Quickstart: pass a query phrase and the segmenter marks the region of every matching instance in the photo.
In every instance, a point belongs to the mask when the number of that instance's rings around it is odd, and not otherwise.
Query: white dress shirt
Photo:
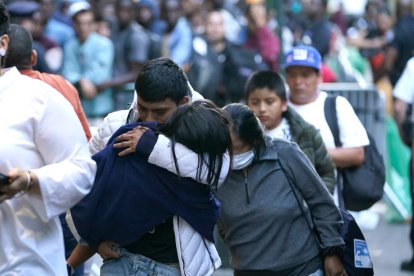
[[[0,275],[67,275],[64,253],[63,236],[58,216],[76,203],[89,192],[95,175],[96,164],[90,157],[87,142],[80,123],[73,109],[60,93],[56,93],[53,88],[43,82],[21,75],[14,67],[6,71],[0,78],[0,172],[6,174],[13,168],[30,170],[38,176],[41,195],[26,194],[7,200],[0,204]]]

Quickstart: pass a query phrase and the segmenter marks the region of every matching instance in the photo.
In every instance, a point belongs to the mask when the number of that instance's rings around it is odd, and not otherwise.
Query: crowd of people
[[[322,74],[324,82],[376,82],[395,84],[402,72],[407,61],[411,57],[414,44],[411,40],[414,21],[411,1],[368,0],[364,12],[360,17],[345,14],[342,4],[333,9],[328,0],[305,1],[293,0],[281,2],[277,8],[263,0],[242,0],[238,1],[216,0],[195,1],[191,0],[145,0],[141,1],[123,0],[38,0],[7,0],[7,4],[12,23],[23,25],[33,36],[33,47],[37,53],[37,62],[33,68],[42,72],[60,74],[76,87],[79,92],[85,113],[91,122],[101,119],[112,111],[126,109],[133,100],[133,82],[147,60],[162,56],[170,58],[182,68],[197,91],[220,106],[242,100],[244,83],[252,72],[266,69],[283,73],[280,67],[287,52],[293,47],[300,44],[313,45],[323,57]]]
[[[100,275],[210,275],[220,267],[221,260],[215,246],[215,229],[229,250],[232,267],[236,276],[259,275],[348,275],[341,260],[344,250],[344,241],[340,234],[342,219],[338,208],[345,208],[341,193],[342,181],[337,175],[337,170],[361,165],[369,142],[367,132],[348,101],[339,95],[335,100],[341,147],[337,146],[325,117],[324,108],[328,94],[319,88],[319,83],[339,81],[379,83],[385,79],[395,88],[395,116],[402,135],[412,140],[403,127],[409,105],[414,103],[414,89],[411,84],[414,22],[411,1],[396,1],[394,18],[386,1],[367,0],[365,14],[359,18],[346,17],[341,8],[331,15],[327,0],[299,1],[283,1],[278,11],[263,0],[230,1],[220,0],[92,0],[8,0],[0,6],[0,131],[3,142],[0,151],[5,158],[0,164],[0,172],[8,176],[8,183],[0,185],[0,274],[35,275],[84,275],[84,262],[97,253],[104,259]],[[414,271],[414,259],[403,263],[402,269]],[[284,14],[283,21],[278,20],[277,11]],[[308,226],[308,217],[312,219],[311,230]],[[414,226],[411,237],[414,243]]]

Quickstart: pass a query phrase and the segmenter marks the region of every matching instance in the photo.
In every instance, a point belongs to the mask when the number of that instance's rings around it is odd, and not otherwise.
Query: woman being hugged
[[[213,231],[219,216],[219,204],[212,192],[226,179],[230,166],[228,151],[231,147],[231,141],[228,116],[210,101],[197,101],[191,104],[181,105],[165,123],[159,124],[152,122],[138,122],[121,127],[110,139],[106,148],[92,156],[98,165],[97,176],[91,191],[81,202],[71,209],[67,217],[68,222],[75,236],[87,242],[89,248],[79,244],[68,260],[69,265],[75,267],[86,260],[103,241],[115,242],[114,250],[119,254],[119,258],[106,259],[101,268],[101,275],[164,275],[168,276],[189,275],[204,276],[212,274],[221,264],[220,259],[214,246]],[[114,148],[115,138],[137,127],[141,132],[135,154],[119,157],[119,149]],[[169,141],[161,155],[169,157],[172,162],[164,163],[161,167],[150,164],[150,160],[159,160],[158,155],[153,153],[155,145],[162,139]],[[146,241],[150,238],[159,242],[169,241],[173,247],[166,249],[153,246],[149,249]],[[189,159],[181,155],[183,148],[192,151],[194,155]],[[189,171],[186,160],[196,167]],[[172,232],[162,236],[162,231],[167,232],[169,227]],[[160,231],[153,230],[155,226],[163,227]]]
[[[260,124],[254,113],[247,106],[240,104],[231,104],[223,107],[232,119],[231,133],[233,145],[233,154],[232,169],[227,181],[218,190],[217,195],[221,203],[221,217],[218,224],[219,233],[230,250],[232,267],[236,276],[273,275],[347,275],[340,259],[344,247],[344,242],[340,235],[340,228],[342,224],[341,216],[331,196],[309,160],[295,144],[284,140],[272,139],[264,135]],[[307,222],[311,217],[318,234],[320,242],[317,241]],[[302,209],[306,212],[308,219],[304,216]]]

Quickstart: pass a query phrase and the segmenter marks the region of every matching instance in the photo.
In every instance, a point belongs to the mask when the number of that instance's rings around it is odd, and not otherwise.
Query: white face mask
[[[254,151],[252,150],[239,154],[233,155],[232,160],[232,169],[235,170],[240,170],[249,166],[252,162],[254,158]]]

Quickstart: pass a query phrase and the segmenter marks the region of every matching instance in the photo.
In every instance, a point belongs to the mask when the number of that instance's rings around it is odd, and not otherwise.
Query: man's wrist
[[[321,250],[322,255],[324,258],[328,256],[335,256],[342,257],[344,253],[344,249],[345,250],[344,246],[330,246],[332,247],[327,247]]]

